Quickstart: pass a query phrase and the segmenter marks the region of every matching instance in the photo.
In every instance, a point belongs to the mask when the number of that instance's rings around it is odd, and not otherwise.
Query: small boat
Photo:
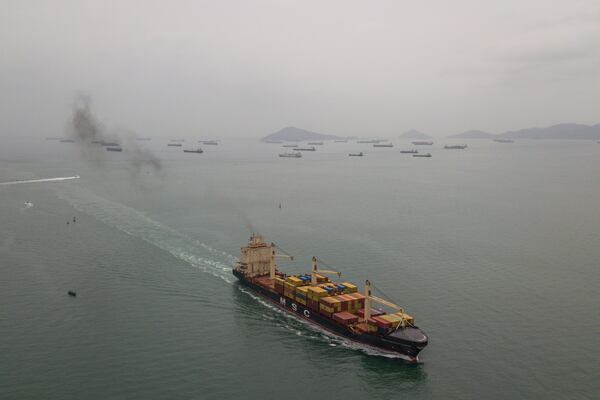
[[[429,153],[425,153],[423,154],[414,154],[411,156],[416,157],[422,157],[429,158],[433,156]]]
[[[138,141],[151,141],[152,139],[153,138],[139,137],[135,139]]]
[[[335,143],[346,143],[349,141],[346,139],[342,140],[334,140]]]
[[[67,292],[69,296],[74,297],[78,296],[77,295],[75,291],[70,290]]]
[[[299,152],[287,152],[285,153],[281,153],[280,152],[279,157],[290,158],[301,158],[302,156],[303,155]]]
[[[324,142],[320,141],[321,142],[309,142],[306,144],[311,145],[324,145]]]
[[[390,148],[393,147],[393,144],[391,143],[388,143],[384,144],[373,144],[373,147],[386,147]]]
[[[218,145],[218,142],[215,140],[208,140],[204,141],[199,141],[205,145]]]
[[[308,147],[302,148],[301,147],[295,148],[292,150],[297,151],[316,151],[316,149],[313,145],[312,147]]]
[[[184,149],[183,152],[186,153],[195,153],[202,154],[204,151],[200,148],[196,148],[198,149]]]
[[[102,141],[100,142],[102,146],[115,147],[119,147],[120,145],[119,143],[113,142],[108,142]]]
[[[514,140],[510,139],[507,139],[500,138],[496,139],[493,139],[494,142],[503,143],[514,143]]]
[[[298,144],[286,144],[281,147],[290,148],[295,148],[299,146]]]
[[[177,143],[185,142],[185,139],[172,139],[169,141],[174,142],[179,142]]]
[[[362,157],[364,155],[363,152],[358,152],[360,153],[350,153],[349,156],[352,157]]]
[[[417,154],[418,152],[418,150],[414,149],[410,149],[412,150],[400,150],[400,153],[409,154]]]
[[[120,147],[106,147],[107,152],[108,151],[117,152],[122,152],[122,148]]]
[[[172,147],[182,147],[182,144],[180,143],[170,143],[168,144],[167,145],[167,146]]]
[[[60,139],[60,142],[63,143],[73,143],[76,141],[72,139]]]
[[[466,149],[467,147],[467,145],[465,144],[463,145],[446,145],[445,144],[444,149]]]
[[[433,141],[413,141],[412,144],[415,145],[433,145]]]

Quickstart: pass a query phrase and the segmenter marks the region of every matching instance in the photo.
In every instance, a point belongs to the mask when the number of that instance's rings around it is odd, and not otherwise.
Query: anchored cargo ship
[[[466,149],[467,147],[467,145],[465,144],[463,145],[446,145],[445,144],[444,149]]]
[[[183,152],[186,153],[193,153],[202,154],[204,151],[200,148],[196,148],[198,149],[184,149]]]
[[[415,325],[414,318],[405,312],[403,308],[391,302],[372,295],[370,281],[365,282],[364,293],[359,293],[357,286],[349,282],[334,282],[324,275],[334,275],[340,278],[342,274],[336,271],[319,269],[316,257],[312,258],[311,274],[288,275],[279,271],[276,264],[276,257],[294,258],[286,254],[278,254],[276,244],[266,243],[260,235],[253,234],[246,246],[242,247],[240,260],[233,269],[233,273],[242,284],[246,285],[262,297],[281,308],[336,335],[381,351],[404,356],[412,361],[416,361],[419,352],[429,344],[427,335]],[[391,314],[371,308],[374,302],[394,310]]]
[[[288,158],[302,158],[302,154],[299,152],[288,152],[284,153],[280,153],[279,156],[279,157]]]

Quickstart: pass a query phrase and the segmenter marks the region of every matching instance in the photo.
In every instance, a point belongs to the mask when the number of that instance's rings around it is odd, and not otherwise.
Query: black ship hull
[[[402,356],[411,361],[416,362],[418,354],[428,344],[427,337],[417,327],[400,328],[391,334],[385,335],[370,333],[353,332],[343,325],[338,323],[299,303],[293,299],[283,296],[256,283],[234,268],[233,273],[243,285],[247,286],[256,293],[276,306],[336,335],[378,350],[383,352]]]

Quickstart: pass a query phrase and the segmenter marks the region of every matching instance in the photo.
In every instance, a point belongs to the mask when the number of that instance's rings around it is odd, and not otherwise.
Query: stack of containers
[[[303,285],[303,281],[299,277],[293,276],[289,276],[286,281],[293,285],[293,286],[298,287]]]
[[[331,318],[333,314],[343,311],[342,308],[342,302],[334,296],[330,296],[328,297],[324,297],[320,299],[319,308],[320,313],[327,316]]]
[[[308,288],[307,302],[307,306],[311,309],[317,311],[319,310],[319,303],[320,299],[328,295],[326,290],[317,286],[313,286]]]
[[[373,319],[369,319],[366,323],[364,322],[359,322],[356,326],[356,328],[360,330],[360,331],[372,333],[377,332],[378,328],[375,321]]]
[[[289,282],[287,280],[284,284],[284,295],[292,299],[295,299],[295,293],[296,287],[292,284]]]
[[[358,322],[358,317],[355,315],[345,311],[341,311],[343,312],[335,313],[333,315],[333,319],[336,321],[345,325],[353,324]]]
[[[377,317],[387,321],[390,322],[392,328],[396,328],[401,324],[403,320],[400,316],[393,314],[386,314],[388,315],[383,315],[379,317]]]
[[[343,293],[345,294],[356,293],[358,290],[357,286],[351,283],[347,282],[343,282],[342,285],[344,286],[344,290]]]
[[[353,299],[348,295],[339,295],[333,297],[335,298],[341,302],[341,311],[347,311],[350,309],[350,305]]]
[[[329,282],[329,278],[326,277],[319,274],[316,274],[317,285],[318,284],[325,283]]]
[[[401,312],[398,312],[394,314],[390,314],[381,316],[381,318],[385,319],[391,323],[393,328],[397,328],[400,325],[407,322],[411,324],[414,324],[414,318],[411,316],[405,313]]]
[[[306,306],[307,304],[307,298],[308,294],[309,286],[302,286],[296,288],[296,292],[295,297],[297,302],[301,304]]]
[[[284,295],[285,280],[282,279],[278,277],[277,276],[274,280],[274,287],[276,292],[282,295]]]
[[[352,293],[352,294],[345,295],[351,298],[353,298],[352,299],[349,306],[348,311],[354,314],[357,314],[360,309],[364,308],[365,298],[364,294],[358,293]]]
[[[371,309],[371,317],[379,316],[385,314],[383,311],[378,310],[374,309]],[[360,318],[364,318],[364,308],[360,308],[357,313]]]
[[[370,318],[373,320],[378,332],[383,334],[387,332],[391,327],[392,329],[392,322],[391,322],[384,318],[388,315],[381,315],[383,316],[378,316]]]

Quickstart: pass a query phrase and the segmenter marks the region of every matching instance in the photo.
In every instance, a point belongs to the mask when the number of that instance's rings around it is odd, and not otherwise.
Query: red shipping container
[[[371,317],[379,316],[380,315],[384,315],[385,313],[381,311],[373,309],[371,309]],[[362,308],[358,310],[358,315],[360,318],[364,318],[364,308]]]
[[[358,322],[358,316],[355,315],[348,312],[343,311],[338,313],[333,314],[333,319],[336,321],[346,325],[349,324]]]
[[[389,328],[393,325],[392,324],[391,322],[376,316],[371,318],[374,320],[378,327],[385,328]]]
[[[319,302],[314,300],[308,299],[307,300],[307,304],[308,308],[314,311],[319,311]]]

